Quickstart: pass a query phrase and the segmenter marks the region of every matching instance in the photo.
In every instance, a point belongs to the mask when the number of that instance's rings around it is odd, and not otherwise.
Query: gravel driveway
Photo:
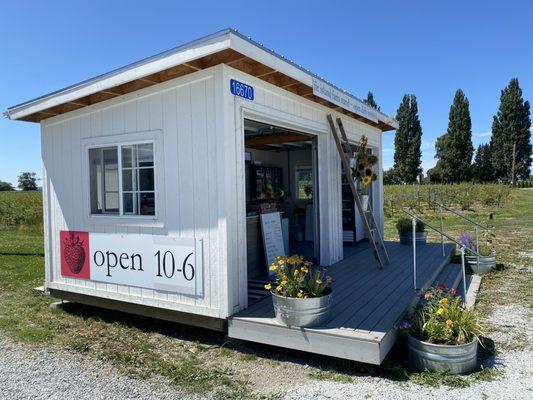
[[[504,374],[495,381],[481,381],[467,388],[453,389],[447,387],[431,388],[411,383],[400,383],[385,379],[369,376],[355,377],[352,383],[309,380],[285,394],[285,399],[419,399],[423,398],[448,399],[533,399],[533,318],[530,311],[520,305],[509,305],[496,308],[488,321],[496,330],[490,334],[499,350],[494,363]],[[58,350],[33,350],[0,338],[0,398],[21,399],[180,399],[192,398],[181,393],[161,379],[140,380],[121,374],[108,364],[74,353]],[[516,344],[522,344],[517,350]]]
[[[108,399],[180,399],[187,398],[163,382],[153,380],[145,381],[129,377],[120,373],[105,363],[72,353],[59,351],[34,350],[26,349],[21,345],[12,343],[0,338],[0,399],[16,400],[21,399],[89,399],[93,400]]]

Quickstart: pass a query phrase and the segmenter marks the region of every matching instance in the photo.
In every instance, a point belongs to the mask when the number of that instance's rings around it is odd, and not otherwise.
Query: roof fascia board
[[[31,114],[93,94],[161,71],[229,48],[230,44],[229,31],[212,38],[198,42],[194,45],[181,50],[177,49],[172,54],[164,53],[147,59],[141,62],[130,65],[84,82],[20,105],[9,108],[5,114],[11,119],[15,120]]]

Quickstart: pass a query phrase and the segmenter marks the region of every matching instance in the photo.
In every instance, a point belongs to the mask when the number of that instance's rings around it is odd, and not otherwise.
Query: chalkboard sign
[[[285,251],[281,223],[281,217],[279,212],[274,212],[272,213],[261,214],[261,223],[265,256],[267,263],[267,268],[273,263],[276,257],[285,255]],[[269,275],[271,274],[269,270]]]

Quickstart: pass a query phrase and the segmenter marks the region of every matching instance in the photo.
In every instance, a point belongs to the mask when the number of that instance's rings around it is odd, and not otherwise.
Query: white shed
[[[254,285],[267,275],[263,237],[259,216],[263,202],[279,204],[285,252],[302,253],[325,267],[340,261],[364,235],[349,196],[343,199],[341,162],[326,119],[328,114],[341,118],[350,141],[357,144],[362,134],[366,134],[371,148],[379,157],[378,181],[373,183],[371,200],[381,230],[383,221],[382,170],[381,166],[382,132],[397,128],[394,119],[370,107],[358,99],[236,31],[228,29],[8,109],[5,113],[9,119],[36,122],[41,124],[46,268],[45,286],[55,297],[223,330],[229,317],[246,308],[255,291]]]

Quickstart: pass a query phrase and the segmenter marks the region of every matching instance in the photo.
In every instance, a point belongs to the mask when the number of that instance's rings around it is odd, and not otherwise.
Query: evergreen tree
[[[530,112],[530,105],[528,101],[524,101],[522,97],[522,92],[517,78],[513,78],[508,85],[501,93],[499,109],[493,120],[491,144],[492,150],[492,162],[494,170],[494,177],[511,180],[513,156],[513,144],[516,144],[516,153],[515,170],[516,176],[520,179],[528,179],[530,172],[532,146],[530,141],[531,135],[530,129],[531,125]]]
[[[448,129],[446,133],[437,139],[436,146],[436,156],[442,181],[446,183],[456,183],[470,180],[472,176],[471,164],[474,149],[472,142],[471,120],[469,109],[469,102],[461,89],[458,89],[455,94],[453,102],[450,108]]]
[[[479,182],[490,182],[494,180],[494,176],[492,164],[492,159],[491,148],[490,144],[481,144],[478,148],[476,152],[475,159],[473,167],[474,178]]]
[[[416,97],[414,94],[409,95],[405,94],[397,111],[396,119],[400,125],[396,132],[394,146],[395,146],[394,163],[394,168],[403,182],[408,183],[415,183],[420,172],[422,172],[421,165],[421,152],[420,148],[421,144],[422,130],[418,114],[418,109]]]
[[[367,95],[367,97],[363,102],[374,108],[379,111],[380,111],[380,107],[377,104],[374,99],[373,94],[370,90]]]

